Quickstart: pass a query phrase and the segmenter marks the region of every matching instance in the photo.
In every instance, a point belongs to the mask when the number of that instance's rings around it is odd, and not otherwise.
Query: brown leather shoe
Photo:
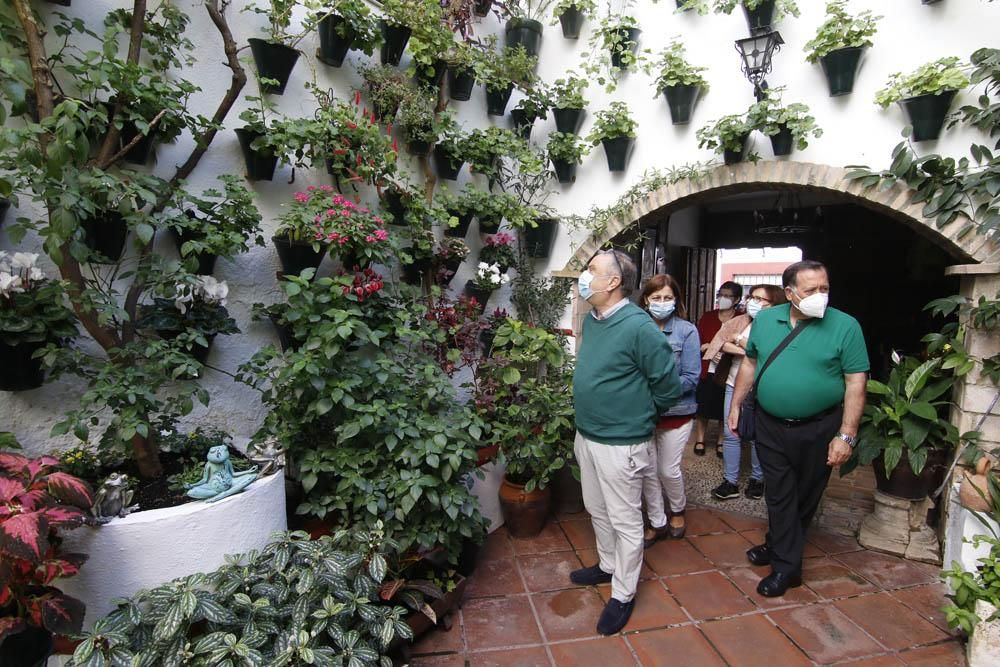
[[[644,548],[650,548],[658,541],[667,537],[670,533],[669,521],[664,526],[659,528],[647,527],[644,532]]]

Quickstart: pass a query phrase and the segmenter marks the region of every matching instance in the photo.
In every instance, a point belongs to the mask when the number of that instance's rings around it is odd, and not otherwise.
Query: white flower
[[[894,365],[899,365],[901,361],[901,358],[897,351],[893,350],[892,349],[891,358],[891,359]]]
[[[509,281],[509,277],[505,274],[500,277],[500,284],[503,285],[508,283]]]
[[[19,252],[14,254],[11,263],[12,271],[19,272],[25,270],[29,270],[34,267],[39,255],[36,253],[23,253]]]
[[[172,431],[168,430],[161,430],[159,435],[166,437],[172,435]]]
[[[45,276],[44,272],[36,267],[31,267],[28,277],[30,281],[35,282],[39,281],[44,280],[46,276]]]
[[[228,293],[228,284],[224,281],[217,281],[213,276],[202,276],[199,288],[200,295],[207,303],[225,306]]]
[[[14,293],[19,292],[24,292],[20,275],[3,272],[4,273],[0,273],[0,296],[9,297]]]
[[[477,269],[481,272],[489,268],[490,265],[485,262],[479,262]]]
[[[189,286],[185,285],[177,285],[174,301],[175,307],[183,314],[185,314],[187,309],[186,303],[192,303],[194,297]]]

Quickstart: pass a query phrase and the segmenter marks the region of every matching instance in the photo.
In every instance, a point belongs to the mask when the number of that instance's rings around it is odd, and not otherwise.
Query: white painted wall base
[[[499,502],[499,488],[502,482],[505,468],[491,461],[479,468],[485,476],[482,480],[474,474],[469,474],[466,482],[470,491],[479,501],[480,511],[489,522],[488,532],[492,533],[504,524]]]
[[[978,559],[989,554],[990,544],[983,543],[976,547],[970,542],[975,535],[985,535],[1000,534],[1000,525],[987,516],[981,514],[986,520],[994,532],[993,533],[970,511],[962,506],[959,501],[959,481],[954,481],[949,497],[948,516],[946,527],[943,561],[944,568],[948,569],[953,561],[958,561],[966,571],[972,571],[979,565]]]
[[[1000,664],[1000,620],[985,621],[996,612],[998,608],[983,600],[976,601],[975,613],[983,620],[975,626],[967,647],[967,654],[969,667],[995,667]]]
[[[241,553],[264,546],[272,533],[287,529],[283,470],[257,480],[243,492],[212,504],[196,501],[175,507],[135,513],[97,528],[85,527],[67,533],[63,546],[66,551],[90,554],[78,576],[56,583],[64,592],[80,599],[87,605],[84,628],[90,628],[94,622],[113,610],[111,600],[118,597],[128,597],[145,588],[150,588],[178,577],[212,570],[223,564],[225,555]]]

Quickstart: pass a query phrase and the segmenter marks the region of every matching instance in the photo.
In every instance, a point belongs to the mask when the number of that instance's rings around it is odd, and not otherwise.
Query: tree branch
[[[134,0],[130,30],[130,36],[127,63],[133,65],[137,64],[141,53],[142,42],[145,29],[146,5],[146,0]],[[112,120],[122,113],[127,100],[120,99],[120,94],[115,101],[114,109],[109,119],[108,128],[100,148],[96,162],[104,169],[114,163],[109,159],[120,139],[120,131]]]
[[[163,109],[151,120],[146,134],[136,132],[134,137],[122,148],[116,153],[108,159],[107,164],[101,163],[97,165],[97,169],[105,170],[115,163],[124,156],[137,144],[145,137],[151,135],[153,130],[167,113],[167,109]]]

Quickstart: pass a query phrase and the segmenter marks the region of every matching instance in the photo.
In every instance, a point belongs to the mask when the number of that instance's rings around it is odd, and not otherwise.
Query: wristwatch
[[[857,440],[856,436],[852,436],[846,433],[838,432],[835,436],[840,439],[849,445],[852,449],[855,447]]]

